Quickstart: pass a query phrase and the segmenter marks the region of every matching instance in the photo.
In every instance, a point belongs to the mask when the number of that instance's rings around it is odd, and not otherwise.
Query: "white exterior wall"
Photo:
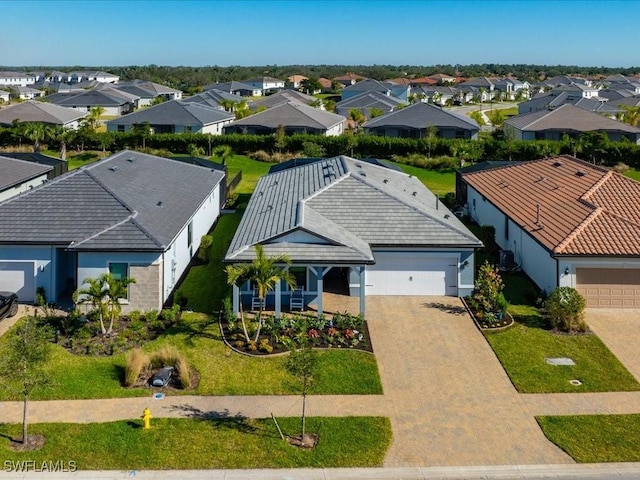
[[[112,107],[103,107],[104,109],[103,115],[114,116],[120,116],[124,107],[118,106],[114,106],[116,107],[110,106]],[[78,111],[83,112],[89,112],[92,107],[96,106],[88,106],[75,106],[69,107]]]
[[[166,301],[175,286],[175,282],[177,282],[188,266],[192,258],[197,252],[202,236],[208,233],[214,223],[220,214],[220,185],[218,184],[213,191],[205,200],[191,220],[193,226],[192,235],[192,246],[188,245],[188,222],[171,244],[167,251],[164,253],[165,265],[163,285],[163,300]]]
[[[33,76],[19,76],[14,77],[0,77],[0,85],[9,86],[26,86],[34,84],[36,80]]]
[[[559,286],[567,286],[576,288],[576,270],[579,268],[597,268],[640,269],[640,259],[636,258],[622,258],[608,257],[600,258],[560,257],[558,262],[559,282]],[[564,273],[567,267],[569,270],[569,275]]]
[[[1,91],[0,92],[0,101],[5,102],[9,102],[10,100],[10,96],[9,92]]]
[[[341,135],[344,131],[344,122],[340,122],[332,127],[326,131],[326,136],[336,136]]]
[[[53,260],[55,250],[49,246],[3,246],[0,246],[0,263],[9,262],[33,262],[35,281],[35,288],[39,287],[43,287],[48,294],[54,291],[55,267]],[[0,290],[3,290],[2,279],[0,277]],[[35,289],[33,293],[35,298]]]
[[[47,180],[47,174],[43,174],[33,179],[15,186],[3,191],[0,191],[0,201],[2,201],[24,192],[29,190],[43,183]]]
[[[204,126],[200,132],[201,133],[205,133],[213,135],[222,135],[224,126],[229,124],[235,119],[231,118],[230,119]]]
[[[501,249],[510,250],[514,253],[515,260],[539,288],[549,292],[557,286],[557,261],[552,257],[550,252],[536,241],[525,231],[513,222],[509,220],[509,236],[507,240],[505,233],[505,214],[487,200],[483,200],[483,196],[472,187],[468,185],[467,194],[469,215],[480,225],[492,225],[495,229],[495,241]]]

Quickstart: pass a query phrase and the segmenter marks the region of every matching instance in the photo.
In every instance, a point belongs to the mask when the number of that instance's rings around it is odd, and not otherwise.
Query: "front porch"
[[[275,289],[267,293],[262,306],[264,311],[271,311],[278,319],[282,312],[307,312],[319,316],[328,313],[348,312],[365,316],[365,270],[363,266],[293,266],[289,269],[295,274],[298,288],[291,290],[284,286],[282,282],[277,283]],[[243,311],[259,310],[260,300],[248,281],[241,287],[233,285],[233,311],[237,316],[240,312],[240,301]]]

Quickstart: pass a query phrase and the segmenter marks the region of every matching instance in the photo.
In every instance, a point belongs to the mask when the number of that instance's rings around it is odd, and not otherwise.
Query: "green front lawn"
[[[638,170],[631,169],[626,172],[625,173],[624,175],[637,181],[640,181],[640,171]]]
[[[218,322],[205,314],[183,314],[181,321],[158,338],[145,346],[144,351],[155,351],[165,344],[173,345],[188,358],[202,376],[197,390],[173,390],[168,394],[227,395],[268,395],[297,394],[298,385],[285,369],[286,356],[262,357],[252,357],[232,352],[222,341]],[[75,399],[150,396],[153,390],[145,388],[122,388],[121,383],[125,362],[123,353],[109,357],[77,356],[70,353],[61,346],[53,345],[53,356],[46,368],[52,383],[49,388],[37,390],[33,395],[33,400],[58,399]],[[382,388],[374,355],[359,351],[334,349],[319,352],[318,367],[312,394],[382,394]],[[3,387],[0,391],[0,400],[10,400],[19,398],[9,390]],[[4,336],[0,341],[0,349],[5,343]]]
[[[10,450],[8,436],[20,436],[20,425],[0,425],[0,455],[6,462],[32,460],[38,463],[60,460],[68,467],[71,460],[79,470],[128,470],[288,468],[315,467],[381,467],[392,438],[391,425],[386,417],[352,417],[334,418],[318,417],[307,419],[307,432],[320,432],[319,444],[310,451],[291,446],[281,439],[272,420],[255,420],[239,418],[207,419],[152,419],[152,429],[142,430],[140,420],[90,424],[35,424],[30,426],[29,434],[41,434],[47,437],[46,445],[38,451],[19,453]],[[278,421],[284,433],[293,436],[299,434],[300,418],[282,418]]]
[[[443,196],[448,193],[455,193],[455,171],[451,170],[447,170],[439,171],[426,169],[409,165],[400,164],[389,160],[389,163],[396,165],[402,169],[406,173],[415,176],[430,190],[435,194],[439,196]]]
[[[517,390],[522,393],[593,392],[640,390],[640,385],[596,335],[571,335],[557,334],[549,330],[540,312],[534,305],[538,296],[536,288],[528,278],[522,274],[502,275],[505,283],[504,295],[510,303],[509,311],[517,323],[509,329],[499,332],[486,332],[485,336],[495,352]],[[545,358],[568,357],[575,362],[576,366],[556,366],[547,364]],[[583,384],[575,387],[568,382],[574,379],[580,380]]]
[[[593,415],[571,416],[545,416],[536,418],[547,438],[569,454],[576,462],[583,463],[618,462],[640,462],[640,414],[632,415]]]

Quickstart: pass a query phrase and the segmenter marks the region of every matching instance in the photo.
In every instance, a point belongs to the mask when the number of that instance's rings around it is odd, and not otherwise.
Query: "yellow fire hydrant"
[[[149,429],[151,428],[150,423],[150,421],[152,417],[151,413],[148,407],[144,409],[143,414],[141,418],[143,419],[143,428],[145,429]]]

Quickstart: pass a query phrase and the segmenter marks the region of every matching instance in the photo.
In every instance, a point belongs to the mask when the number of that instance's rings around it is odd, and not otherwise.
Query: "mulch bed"
[[[13,439],[9,442],[9,446],[13,451],[20,452],[32,451],[37,450],[43,447],[46,443],[46,437],[42,435],[27,435],[27,443],[22,443],[22,439]]]
[[[285,353],[289,352],[289,348],[283,344],[275,342],[275,336],[271,334],[261,334],[256,344],[259,346],[261,341],[268,340],[270,345],[274,349],[270,352],[259,349],[255,350],[251,350],[246,340],[242,331],[230,331],[227,323],[221,321],[220,326],[223,338],[228,347],[241,353],[254,356],[265,356]],[[361,329],[355,336],[357,339],[361,335],[362,339],[358,341],[357,345],[352,345],[350,340],[345,339],[344,344],[337,341],[331,343],[327,340],[326,335],[328,328],[323,329],[319,338],[313,338],[308,340],[307,344],[313,348],[326,349],[358,350],[373,353],[367,322],[365,320],[364,325]],[[344,338],[344,331],[341,329],[340,333]],[[244,345],[238,345],[238,340]],[[285,333],[280,331],[281,335]]]
[[[486,322],[478,318],[475,313],[471,308],[469,304],[465,298],[461,298],[465,307],[479,329],[485,331],[498,331],[503,330],[512,326],[515,322],[512,316],[508,312],[504,314],[503,318],[501,320],[493,322]]]

